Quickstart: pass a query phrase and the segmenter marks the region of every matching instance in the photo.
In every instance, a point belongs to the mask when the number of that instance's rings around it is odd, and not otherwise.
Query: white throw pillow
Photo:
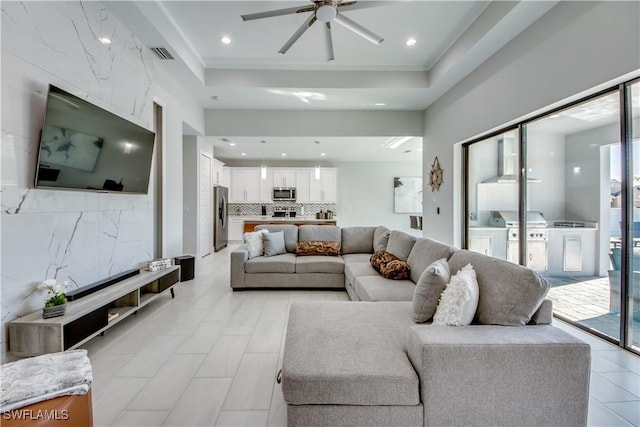
[[[244,233],[244,241],[247,245],[249,259],[264,255],[264,245],[263,238],[264,234],[268,233],[269,230],[263,229],[256,232],[248,232]]]
[[[456,275],[452,277],[450,282],[442,293],[440,299],[436,312],[433,318],[433,325],[445,325],[458,326],[469,325],[473,320],[478,305],[479,295],[479,289],[475,272],[471,264],[466,264]]]

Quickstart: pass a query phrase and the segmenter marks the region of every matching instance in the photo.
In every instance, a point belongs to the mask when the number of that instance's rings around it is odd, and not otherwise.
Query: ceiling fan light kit
[[[313,6],[296,7],[242,15],[241,16],[244,21],[266,18],[285,15],[312,12],[309,16],[280,49],[278,53],[285,54],[310,27],[317,21],[321,22],[324,26],[325,50],[327,61],[334,60],[333,42],[331,31],[331,23],[337,23],[374,44],[380,45],[384,39],[359,24],[348,18],[342,12],[349,10],[354,10],[383,5],[388,2],[370,2],[327,0],[312,0]]]

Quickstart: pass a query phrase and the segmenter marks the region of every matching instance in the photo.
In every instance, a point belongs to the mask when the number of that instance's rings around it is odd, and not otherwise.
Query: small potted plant
[[[38,289],[47,289],[49,298],[45,301],[45,305],[43,309],[43,318],[50,318],[64,315],[66,308],[67,299],[65,292],[68,286],[68,280],[59,285],[55,279],[47,279],[38,286]]]

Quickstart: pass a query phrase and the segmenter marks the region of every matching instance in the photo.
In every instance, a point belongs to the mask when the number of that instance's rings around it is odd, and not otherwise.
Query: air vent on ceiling
[[[173,60],[175,59],[172,55],[166,48],[162,47],[152,47],[151,50],[152,51],[162,60]]]

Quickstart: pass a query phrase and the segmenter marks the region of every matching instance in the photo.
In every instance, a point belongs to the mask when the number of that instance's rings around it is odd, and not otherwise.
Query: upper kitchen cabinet
[[[273,187],[297,187],[296,182],[296,169],[277,168],[273,170]]]
[[[337,202],[337,168],[320,168],[320,175],[316,179],[315,169],[311,169],[310,183],[309,187],[310,191],[310,202],[335,203]]]
[[[274,185],[274,173],[273,169],[266,168],[266,173],[264,178],[262,178],[262,171],[260,171],[260,180],[259,184],[260,190],[260,203],[272,203],[272,192]]]
[[[257,203],[261,202],[260,179],[260,168],[231,168],[230,198],[229,203]]]
[[[297,202],[299,203],[310,202],[310,173],[312,173],[309,168],[301,168],[295,170],[296,188],[296,192]]]
[[[226,186],[224,179],[224,163],[214,158],[212,161],[212,181],[213,185]]]

